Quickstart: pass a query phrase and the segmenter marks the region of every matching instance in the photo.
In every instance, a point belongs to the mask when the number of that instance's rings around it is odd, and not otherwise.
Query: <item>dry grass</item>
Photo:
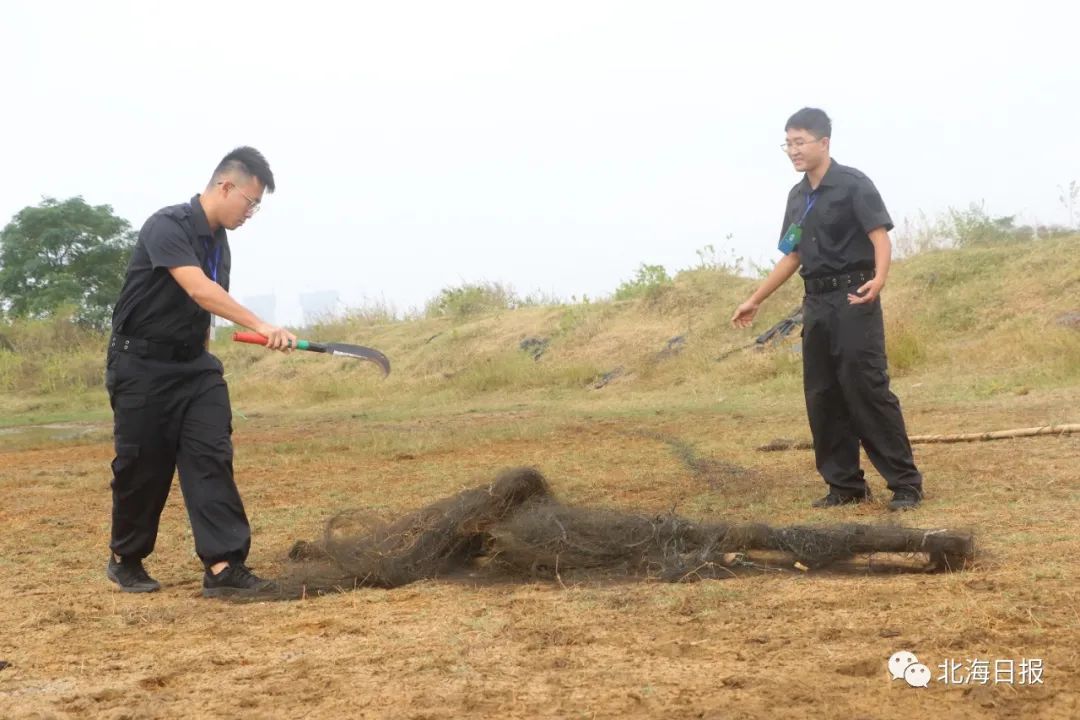
[[[830,573],[764,575],[695,584],[472,585],[467,581],[422,583],[391,591],[369,590],[299,603],[229,607],[197,598],[199,570],[179,497],[172,497],[150,568],[167,587],[155,596],[134,597],[112,592],[103,577],[108,510],[105,470],[111,448],[101,438],[88,442],[46,440],[6,452],[0,476],[0,570],[3,574],[0,658],[13,663],[0,674],[0,713],[5,717],[140,717],[349,715],[374,717],[547,716],[801,717],[835,708],[844,716],[914,715],[940,717],[1074,717],[1080,680],[1076,576],[1080,573],[1080,438],[1062,437],[967,445],[916,447],[930,495],[924,508],[903,518],[909,525],[975,528],[985,558],[971,571],[950,575],[870,576]],[[599,414],[454,413],[422,420],[372,423],[359,418],[270,415],[237,422],[238,473],[255,530],[254,566],[276,573],[292,540],[314,536],[329,513],[349,505],[395,513],[452,493],[510,464],[537,464],[567,501],[740,521],[766,520],[785,525],[823,519],[806,502],[821,491],[808,453],[758,454],[748,449],[769,432],[775,418],[768,411],[736,418],[717,413],[642,415],[628,412]],[[884,662],[901,647],[927,661],[1041,658],[1047,667],[1042,686],[913,689],[888,681]],[[1076,388],[1019,408],[995,399],[958,413],[958,422],[997,427],[1007,419],[1023,425],[1077,404]],[[713,484],[685,464],[666,438],[692,444],[697,455],[754,471],[729,473]],[[890,521],[882,504],[827,515],[860,522]],[[935,414],[916,405],[910,413],[913,426],[924,427]]]
[[[809,717],[1070,718],[1080,716],[1080,436],[1050,437],[976,444],[915,446],[929,495],[923,508],[900,518],[912,526],[972,528],[982,553],[974,569],[954,574],[884,576],[820,571],[772,573],[691,584],[479,584],[464,578],[287,603],[228,606],[199,598],[200,571],[178,492],[170,500],[150,570],[166,587],[142,598],[115,593],[104,579],[109,520],[109,424],[99,387],[73,393],[20,391],[0,397],[6,424],[94,407],[96,423],[0,432],[0,661],[0,718],[281,717]],[[253,566],[277,575],[294,540],[315,537],[330,514],[349,506],[394,515],[489,479],[503,466],[535,465],[564,501],[735,522],[893,521],[881,502],[824,514],[807,506],[823,489],[809,452],[757,453],[753,448],[777,436],[807,436],[798,359],[789,348],[713,360],[722,350],[753,339],[726,326],[732,305],[747,289],[723,283],[713,289],[695,272],[652,301],[522,309],[463,321],[358,322],[318,332],[384,349],[396,368],[385,382],[368,366],[302,354],[284,357],[218,340],[234,393],[238,477],[254,529]],[[1054,326],[1053,317],[1075,306],[1080,275],[1069,243],[1048,240],[1001,258],[999,249],[929,254],[899,263],[885,303],[892,333],[922,347],[893,373],[911,433],[960,432],[1078,421],[1080,333]],[[945,660],[1039,658],[1046,667],[1041,685],[910,688],[888,678],[885,661],[900,648],[912,651],[935,672]],[[1035,301],[1022,274],[993,275],[1012,262],[1056,290]],[[623,365],[627,374],[599,391],[580,386],[582,377]],[[537,363],[515,349],[528,336],[550,337],[550,348]],[[758,324],[761,330],[788,312],[798,297],[772,300]],[[688,336],[682,351],[661,360],[655,354],[675,335]],[[882,480],[870,470],[873,491],[886,500]],[[39,367],[34,378],[62,372]]]

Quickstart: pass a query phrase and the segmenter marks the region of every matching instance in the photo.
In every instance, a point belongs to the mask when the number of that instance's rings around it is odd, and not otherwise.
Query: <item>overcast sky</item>
[[[239,2],[65,2],[6,0],[0,23],[0,63],[4,101],[0,109],[0,222],[47,196],[107,204],[138,228],[152,211],[199,193],[220,157],[237,144],[251,144],[267,155],[279,186],[256,218],[232,235],[234,295],[278,294],[278,322],[299,321],[298,292],[337,290],[348,305],[379,298],[402,310],[421,305],[445,286],[488,280],[563,297],[608,294],[643,262],[663,264],[672,272],[696,263],[696,250],[710,243],[772,265],[786,191],[799,179],[780,150],[786,117],[803,105],[822,106],[834,120],[833,157],[866,172],[876,182],[896,222],[983,200],[990,214],[1020,214],[1021,221],[1066,222],[1058,188],[1080,178],[1080,11],[1077,3],[899,2],[533,2]]]

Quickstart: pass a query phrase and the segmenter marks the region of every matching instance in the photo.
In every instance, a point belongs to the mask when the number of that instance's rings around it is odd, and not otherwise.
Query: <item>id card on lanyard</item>
[[[781,239],[777,247],[785,256],[797,249],[801,240],[803,224],[816,201],[816,190],[810,193],[806,198],[806,207],[801,217],[798,221],[791,224]]]

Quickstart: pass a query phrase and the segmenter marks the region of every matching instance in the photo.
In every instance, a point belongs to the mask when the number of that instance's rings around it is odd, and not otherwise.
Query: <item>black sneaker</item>
[[[141,559],[135,558],[125,558],[118,562],[114,556],[110,556],[106,572],[107,578],[117,584],[122,592],[141,593],[154,592],[160,590],[160,583],[149,576],[142,564]]]
[[[260,578],[254,574],[243,563],[229,564],[229,566],[216,575],[207,570],[204,575],[203,586],[203,596],[207,598],[269,595],[278,591],[277,585],[272,581]]]
[[[871,500],[871,496],[868,490],[864,495],[843,494],[830,491],[827,495],[813,502],[811,507],[818,508],[823,508],[834,507],[851,504],[857,504],[867,502]]]
[[[921,504],[922,494],[917,488],[895,490],[892,500],[888,504],[889,511],[901,511],[910,510],[916,508]]]

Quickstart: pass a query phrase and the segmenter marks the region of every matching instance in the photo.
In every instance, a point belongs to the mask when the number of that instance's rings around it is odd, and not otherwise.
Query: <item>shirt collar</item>
[[[834,160],[830,158],[830,163],[817,189],[828,186],[835,186],[837,183],[836,171],[840,165]],[[799,187],[804,195],[813,192],[808,177],[805,173]]]
[[[202,207],[200,200],[200,195],[196,194],[190,201],[192,212],[192,217],[197,234],[201,237],[212,239],[218,242],[222,241],[226,237],[224,228],[219,228],[216,232],[211,231],[207,217]]]

